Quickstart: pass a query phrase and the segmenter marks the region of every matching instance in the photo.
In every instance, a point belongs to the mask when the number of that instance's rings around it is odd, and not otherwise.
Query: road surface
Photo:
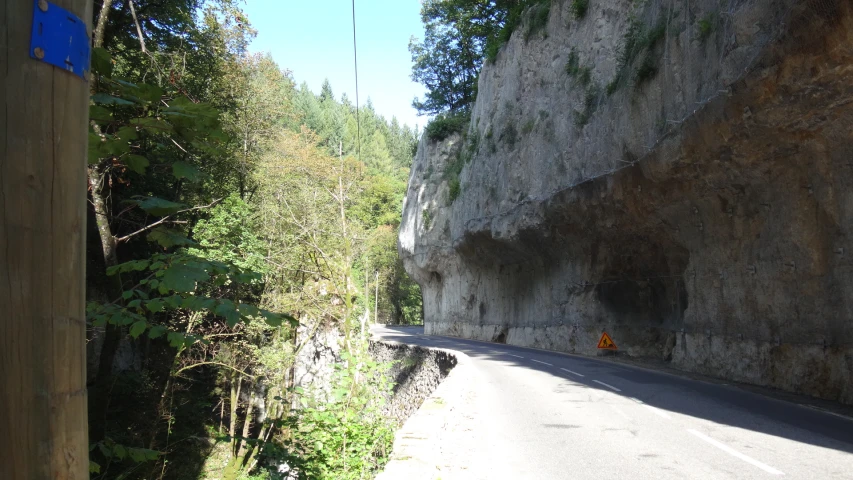
[[[486,479],[748,479],[787,478],[853,480],[853,420],[750,392],[735,387],[701,381],[605,361],[526,348],[424,335],[422,327],[376,327],[373,333],[388,340],[460,351],[470,356],[476,398],[466,399],[461,407],[477,418],[452,448],[459,451],[456,462],[464,464],[453,478]]]

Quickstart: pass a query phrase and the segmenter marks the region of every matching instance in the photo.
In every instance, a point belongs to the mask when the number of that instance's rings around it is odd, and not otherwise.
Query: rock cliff
[[[421,140],[409,183],[398,247],[407,269],[423,287],[426,332],[594,355],[599,334],[606,330],[626,355],[661,358],[681,369],[853,403],[853,121],[853,7],[848,0],[714,0],[674,1],[592,0],[584,18],[576,18],[568,0],[552,2],[545,26],[523,25],[481,74],[469,130],[439,142]]]

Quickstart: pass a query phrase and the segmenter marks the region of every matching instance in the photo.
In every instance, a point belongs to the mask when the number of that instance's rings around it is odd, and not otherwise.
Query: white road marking
[[[554,366],[551,364],[546,362],[538,361],[540,360],[530,359],[533,361],[538,363],[543,364],[550,366]]]
[[[670,415],[663,411],[659,409],[649,405],[642,403],[642,406],[650,410],[657,415],[665,419],[669,419],[673,418]]]
[[[520,356],[507,353],[505,354],[511,356],[518,358],[522,358],[522,359],[525,357]]]
[[[758,461],[739,452],[724,444],[693,429],[688,429],[688,432],[708,443],[720,449],[729,454],[755,466],[763,470],[768,473],[776,475],[784,475],[784,473],[763,463]]]
[[[584,377],[585,375],[569,370],[568,369],[560,368],[560,369],[564,371],[580,377]]]
[[[602,382],[598,380],[593,380],[593,382],[595,382],[613,390],[617,392],[621,392],[621,389],[617,388],[606,383]]]

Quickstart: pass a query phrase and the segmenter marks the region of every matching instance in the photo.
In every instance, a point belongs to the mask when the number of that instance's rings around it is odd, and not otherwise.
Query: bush
[[[530,17],[528,21],[527,28],[525,34],[525,41],[529,40],[534,34],[544,29],[547,25],[550,12],[550,3],[541,3],[538,5],[534,5],[532,8]]]
[[[450,179],[449,186],[449,200],[451,204],[457,199],[461,192],[461,186],[460,179],[457,177]]]
[[[447,113],[436,116],[426,127],[425,132],[428,139],[435,141],[440,141],[445,139],[455,133],[460,133],[464,131],[469,124],[470,118],[467,113]]]
[[[714,11],[698,21],[698,36],[699,40],[703,42],[707,40],[716,28],[717,20],[717,15]]]
[[[583,19],[586,15],[588,8],[589,0],[573,0],[571,6],[571,10],[574,15],[576,19]]]
[[[655,60],[653,59],[651,55],[647,55],[637,70],[635,80],[635,85],[639,86],[646,81],[652,79],[657,73],[657,68]]]

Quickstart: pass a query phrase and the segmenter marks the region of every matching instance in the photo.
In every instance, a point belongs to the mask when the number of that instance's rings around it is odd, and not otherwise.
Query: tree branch
[[[171,215],[165,217],[134,232],[122,237],[116,238],[116,243],[122,243],[137,235],[169,221],[173,216],[188,212],[193,211],[211,208],[222,202],[225,198],[223,197],[218,199],[207,205],[194,207],[182,210],[179,211]]]

